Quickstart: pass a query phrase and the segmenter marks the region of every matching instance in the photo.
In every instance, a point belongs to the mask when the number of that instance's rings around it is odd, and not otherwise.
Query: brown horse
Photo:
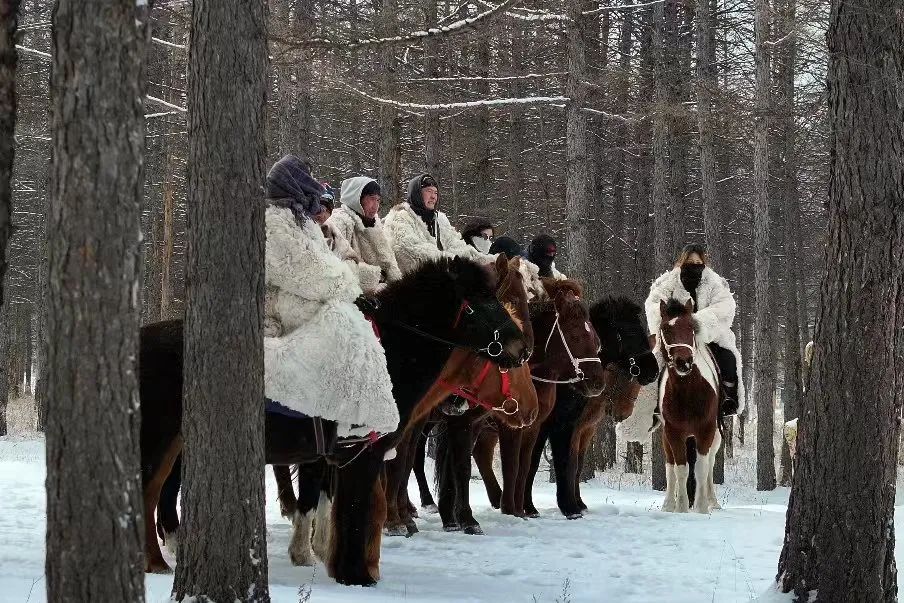
[[[536,342],[544,344],[535,348],[530,364],[538,395],[539,411],[537,421],[528,428],[517,432],[497,426],[495,430],[487,429],[480,434],[474,454],[487,487],[491,503],[508,515],[536,517],[540,516],[532,500],[532,485],[542,450],[538,454],[535,450],[542,426],[547,420],[555,405],[557,384],[569,384],[585,397],[597,397],[605,387],[605,371],[599,356],[601,344],[598,334],[591,324],[587,306],[582,299],[583,290],[579,283],[569,280],[542,279],[547,298],[531,303],[531,313]],[[492,455],[498,437],[503,473],[503,489],[499,489],[492,472]]]
[[[409,499],[407,486],[417,456],[419,439],[434,409],[451,394],[459,395],[483,411],[490,411],[502,423],[516,429],[532,424],[538,415],[538,405],[536,393],[527,364],[506,371],[488,370],[486,363],[467,349],[454,351],[450,361],[481,371],[476,379],[463,387],[458,387],[441,376],[428,393],[418,404],[397,448],[398,458],[386,463],[387,519],[384,532],[394,536],[408,536],[417,532],[414,508]],[[508,310],[521,329],[529,348],[533,346],[532,331],[528,319],[526,290],[520,271],[520,258],[507,259],[501,253],[496,263],[498,277],[497,298]],[[511,412],[509,399],[517,399],[518,412]]]
[[[720,508],[715,495],[713,472],[716,454],[721,444],[721,436],[718,424],[719,398],[718,371],[706,345],[697,341],[692,299],[685,304],[674,299],[660,303],[661,327],[658,336],[658,344],[667,368],[659,382],[659,406],[663,420],[662,439],[666,463],[667,488],[662,510],[670,512],[687,512],[689,508],[687,485],[689,470],[686,448],[688,438],[693,437],[696,443],[697,455],[694,471],[696,485],[693,512],[704,513]]]

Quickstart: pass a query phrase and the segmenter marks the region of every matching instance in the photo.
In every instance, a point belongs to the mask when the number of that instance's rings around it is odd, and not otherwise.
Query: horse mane
[[[591,322],[594,324],[611,324],[615,322],[629,322],[635,320],[642,312],[640,305],[635,302],[631,299],[625,296],[606,296],[593,304],[590,309]]]
[[[679,317],[687,313],[687,309],[684,303],[674,298],[668,300],[665,309],[666,317],[670,319]]]
[[[571,279],[558,279],[542,277],[541,281],[549,297],[555,300],[559,294],[570,292],[579,298],[583,296],[583,285],[578,281]]]
[[[461,258],[448,258],[444,257],[424,262],[414,271],[406,275],[401,279],[390,284],[376,296],[381,308],[393,308],[397,311],[401,307],[423,309],[426,316],[434,316],[438,314],[436,306],[441,300],[449,298],[450,288],[456,278],[464,280],[480,289],[479,293],[484,293],[488,296],[495,296],[489,273],[474,261]],[[458,272],[457,276],[452,274],[453,262]]]

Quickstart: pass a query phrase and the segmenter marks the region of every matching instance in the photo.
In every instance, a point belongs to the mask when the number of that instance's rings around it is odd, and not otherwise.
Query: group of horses
[[[540,515],[532,499],[532,487],[547,441],[551,444],[559,509],[569,518],[579,518],[587,507],[581,498],[579,476],[597,425],[607,416],[617,421],[631,414],[640,387],[656,380],[659,371],[637,303],[623,297],[608,297],[588,305],[577,281],[543,279],[544,293],[529,301],[518,258],[499,257],[491,267],[460,258],[431,261],[382,291],[369,315],[384,348],[400,419],[398,430],[381,438],[335,439],[335,426],[319,419],[266,412],[266,463],[274,466],[282,512],[294,522],[289,551],[293,564],[310,566],[318,556],[338,583],[369,586],[379,580],[381,536],[416,534],[417,509],[407,495],[410,475],[416,473],[423,507],[437,507],[446,530],[482,534],[468,500],[472,456],[476,462],[493,506],[505,514],[528,518]],[[151,324],[142,329],[140,354],[141,448],[146,530],[146,571],[168,572],[157,537],[174,550],[178,542],[177,496],[181,481],[180,469],[184,334],[182,320]],[[695,347],[692,316],[663,305],[663,353],[672,371],[694,370]],[[667,428],[662,435],[671,468],[681,461],[667,444],[689,429],[680,403],[661,407]],[[436,434],[436,480],[439,505],[435,505],[424,471],[426,434]],[[492,469],[497,443],[502,465],[501,488]],[[659,379],[663,384],[681,394],[682,380]],[[298,494],[293,491],[291,467],[296,466]],[[698,446],[705,462],[709,447]],[[336,441],[325,449],[323,441]]]

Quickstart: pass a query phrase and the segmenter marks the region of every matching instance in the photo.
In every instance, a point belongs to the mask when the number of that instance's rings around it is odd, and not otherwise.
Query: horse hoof
[[[392,526],[386,527],[384,531],[387,536],[394,537],[402,536],[406,537],[409,535],[407,526]]]
[[[695,513],[708,515],[710,514],[710,510],[708,506],[706,505],[702,505],[700,506],[694,505],[694,507],[690,510]]]
[[[485,533],[479,525],[474,525],[472,526],[468,526],[463,529],[463,532],[468,535],[485,535]]]
[[[426,505],[422,507],[426,513],[431,514],[438,514],[439,512],[437,505],[433,504],[429,504],[431,505]]]
[[[413,507],[409,508],[409,513],[411,517],[416,519],[420,517],[417,509]]]
[[[364,573],[363,575],[359,576],[354,575],[344,576],[337,575],[335,579],[337,583],[349,586],[355,586],[372,587],[376,585],[377,581],[368,573]]]
[[[171,574],[172,570],[164,560],[161,558],[156,560],[148,561],[146,564],[145,572],[155,574]]]
[[[524,517],[533,519],[541,517],[539,511],[535,510],[526,510],[524,513]]]
[[[406,536],[409,537],[419,532],[419,530],[415,522],[411,522],[406,524],[405,528],[406,528],[407,532]]]
[[[569,520],[574,520],[583,518],[583,514],[580,512],[575,512],[577,513],[566,514],[566,518]]]
[[[461,526],[457,524],[449,524],[451,525],[443,526],[443,530],[446,532],[458,532],[462,530]]]

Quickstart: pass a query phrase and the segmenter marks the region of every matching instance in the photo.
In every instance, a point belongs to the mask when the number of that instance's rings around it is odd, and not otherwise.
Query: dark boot
[[[460,416],[469,410],[469,405],[468,401],[457,396],[453,396],[439,406],[439,410],[444,414],[448,416]]]
[[[738,388],[737,383],[730,383],[722,382],[722,391],[721,410],[723,416],[729,416],[737,414],[739,408],[738,393]]]

